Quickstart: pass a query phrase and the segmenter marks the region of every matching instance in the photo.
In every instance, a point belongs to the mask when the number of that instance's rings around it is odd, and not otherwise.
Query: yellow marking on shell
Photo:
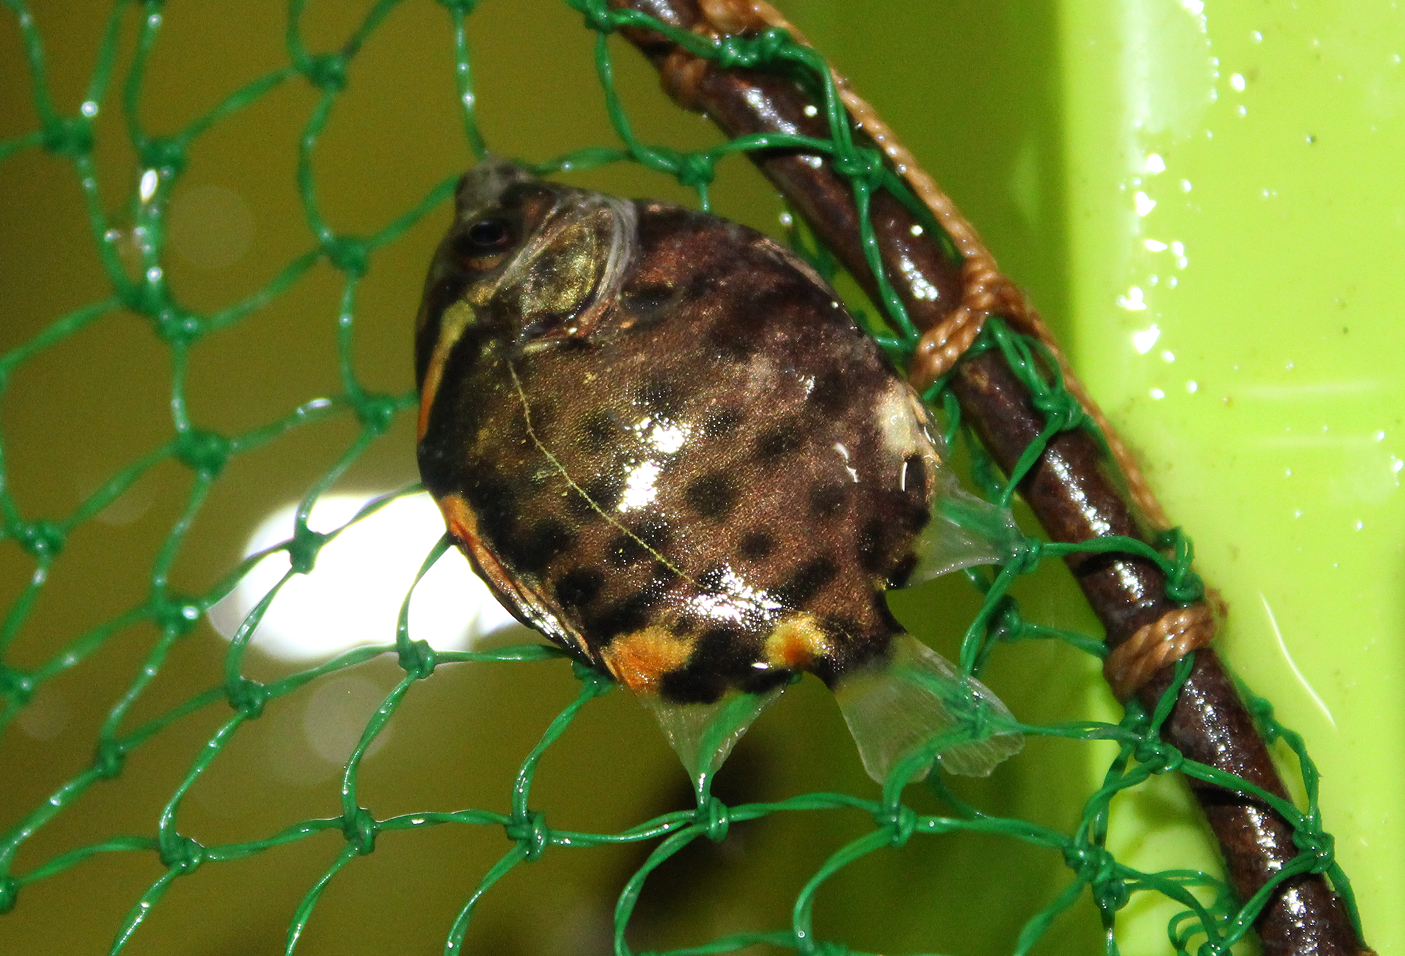
[[[795,612],[780,621],[765,642],[764,651],[767,662],[774,667],[795,670],[808,670],[815,660],[833,651],[833,642],[820,625],[814,615],[808,612]]]
[[[613,676],[636,694],[658,691],[657,684],[663,676],[684,666],[693,651],[692,639],[674,637],[665,627],[654,625],[641,630],[617,637],[600,651],[601,658]]]
[[[417,437],[422,439],[427,429],[430,412],[440,387],[445,364],[452,348],[458,342],[467,326],[474,321],[476,313],[472,302],[460,299],[446,308],[441,319],[440,333],[428,365],[421,395]]]

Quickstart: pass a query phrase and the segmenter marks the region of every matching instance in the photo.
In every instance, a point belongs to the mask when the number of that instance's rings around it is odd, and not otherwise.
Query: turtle
[[[609,674],[652,709],[696,782],[714,771],[765,704],[806,671],[833,689],[869,774],[881,782],[897,762],[945,731],[954,731],[939,757],[949,772],[983,775],[1022,746],[1010,713],[991,691],[909,634],[888,609],[884,591],[957,568],[1000,561],[1008,544],[952,515],[994,508],[958,488],[920,398],[815,268],[778,241],[726,218],[660,201],[630,200],[545,180],[512,162],[489,157],[463,176],[456,190],[454,219],[430,264],[415,329],[419,469],[454,541],[508,611],[586,664]]]

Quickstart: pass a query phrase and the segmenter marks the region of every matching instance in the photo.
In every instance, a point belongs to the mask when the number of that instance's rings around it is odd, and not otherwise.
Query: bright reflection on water
[[[422,493],[398,499],[344,531],[322,548],[312,573],[294,576],[280,590],[253,636],[253,646],[275,657],[295,661],[322,660],[362,644],[393,644],[401,605],[425,557],[444,532],[444,522],[429,494]],[[416,588],[410,611],[410,635],[442,650],[465,649],[476,639],[514,623],[456,550],[449,551],[437,563]],[[257,564],[228,596],[210,609],[209,618],[216,631],[231,639],[248,613],[286,573],[290,565],[286,552],[277,552]],[[308,522],[313,531],[328,533],[350,521],[374,494],[330,494],[320,498]],[[268,516],[254,532],[244,550],[246,557],[290,539],[296,505],[288,504]]]

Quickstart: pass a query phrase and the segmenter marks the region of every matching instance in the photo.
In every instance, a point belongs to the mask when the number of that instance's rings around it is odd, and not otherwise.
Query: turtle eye
[[[464,265],[474,269],[483,270],[492,268],[500,263],[514,243],[514,232],[511,222],[502,216],[480,218],[453,238],[451,245],[455,257]]]

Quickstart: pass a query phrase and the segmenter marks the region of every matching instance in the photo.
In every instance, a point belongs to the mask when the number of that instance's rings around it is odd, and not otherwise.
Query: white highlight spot
[[[80,110],[83,115],[90,118],[96,116],[99,111],[99,106],[95,101],[87,100],[80,105]]]
[[[1148,328],[1133,334],[1133,342],[1134,346],[1140,354],[1145,354],[1153,348],[1159,337],[1161,331],[1158,325],[1153,324]]]
[[[1154,239],[1147,239],[1142,243],[1146,249],[1152,252],[1158,252],[1165,251],[1168,247],[1167,243]]]
[[[1160,400],[1165,398],[1165,393],[1162,389],[1154,388],[1149,391],[1150,397],[1154,400]]]
[[[1246,87],[1246,82],[1244,76],[1238,73],[1233,73],[1230,78],[1230,84],[1233,89],[1240,92],[1244,91]]]
[[[155,169],[146,169],[142,175],[139,186],[139,197],[141,202],[145,203],[150,201],[155,194],[159,181],[159,175]]]
[[[1198,383],[1194,380],[1190,380],[1186,382],[1186,390],[1190,393],[1194,393],[1198,391]]]
[[[444,520],[430,495],[423,493],[399,498],[341,532],[321,549],[311,573],[291,576],[276,595],[252,637],[252,646],[280,659],[298,661],[327,659],[356,646],[394,643],[400,608],[425,557],[444,532]],[[415,589],[410,608],[411,638],[424,639],[440,650],[466,649],[476,639],[514,623],[456,550],[449,551],[437,562]],[[232,639],[248,614],[290,570],[286,550],[261,559],[229,594],[207,611],[211,625],[223,636]],[[327,494],[319,499],[310,516],[310,527],[327,534],[345,525],[375,496],[368,494]],[[292,536],[296,504],[274,510],[254,531],[243,551],[248,557],[285,542]]]
[[[1139,190],[1134,195],[1134,199],[1138,216],[1145,217],[1154,209],[1157,204],[1155,200],[1153,200],[1144,192]]]
[[[656,481],[662,466],[656,461],[646,461],[634,467],[626,479],[626,486],[618,506],[619,512],[626,512],[646,506],[653,501],[657,494]]]
[[[1119,296],[1117,300],[1118,304],[1131,311],[1140,311],[1146,309],[1143,290],[1138,286],[1132,286],[1126,296]],[[1136,340],[1136,335],[1134,335],[1134,343]]]
[[[1150,174],[1158,174],[1165,171],[1166,165],[1163,158],[1159,154],[1153,153],[1147,156],[1144,165],[1144,171]]]
[[[1168,362],[1174,362],[1176,358],[1175,354],[1168,350],[1166,350],[1161,353],[1162,360]]]

